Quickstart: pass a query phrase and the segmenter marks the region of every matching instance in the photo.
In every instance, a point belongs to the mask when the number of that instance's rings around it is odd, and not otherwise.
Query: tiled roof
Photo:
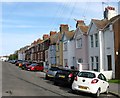
[[[120,27],[119,29],[120,23],[120,15],[118,20],[117,18],[117,22],[116,20],[113,24],[113,28],[114,32],[120,32]]]
[[[42,41],[40,38],[37,40],[37,44],[41,43]]]
[[[80,28],[82,32],[87,33],[89,27],[84,25],[82,25],[78,27]]]
[[[93,23],[94,22],[98,29],[102,29],[106,26],[109,21],[105,19],[101,20],[96,19],[92,19]]]
[[[104,20],[92,19],[92,20],[96,25],[98,28],[99,29],[103,29],[106,25],[111,23],[115,21],[116,19],[120,18],[120,15],[118,15],[114,17],[109,20],[103,19]]]
[[[58,37],[58,33],[55,34],[50,36],[50,44],[55,44],[57,41]]]
[[[114,22],[115,20],[120,18],[120,15],[118,15],[114,17],[109,20],[109,22]]]
[[[66,30],[65,35],[69,41],[70,40],[74,37],[75,32],[73,31],[67,31]]]

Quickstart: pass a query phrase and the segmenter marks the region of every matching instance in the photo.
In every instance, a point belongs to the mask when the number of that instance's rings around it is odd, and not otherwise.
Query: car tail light
[[[72,72],[71,75],[70,73],[68,77],[71,78],[73,76]]]
[[[73,79],[76,81],[77,81],[77,76]]]
[[[98,79],[95,79],[91,81],[91,84],[94,84],[98,82]]]
[[[34,69],[36,67],[31,67],[31,69]]]

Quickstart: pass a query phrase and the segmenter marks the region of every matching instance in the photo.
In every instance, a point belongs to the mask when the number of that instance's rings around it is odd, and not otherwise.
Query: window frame
[[[98,33],[94,34],[95,38],[95,47],[98,47]]]
[[[82,38],[78,38],[77,40],[76,38],[76,48],[82,48]]]
[[[94,42],[93,35],[90,35],[90,42],[91,44],[90,43],[92,49],[94,46]]]
[[[68,45],[67,44],[69,43],[65,42],[64,43],[64,51],[67,51],[68,49]]]

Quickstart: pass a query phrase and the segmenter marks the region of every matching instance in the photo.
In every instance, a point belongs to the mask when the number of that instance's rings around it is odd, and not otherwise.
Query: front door
[[[111,55],[107,55],[108,65],[108,70],[112,70],[112,60]]]

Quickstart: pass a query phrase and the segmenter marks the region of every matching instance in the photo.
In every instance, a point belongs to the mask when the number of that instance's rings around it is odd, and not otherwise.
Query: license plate
[[[47,76],[52,77],[53,77],[55,76],[49,75]]]
[[[87,89],[89,87],[81,86],[77,86],[81,89]]]
[[[59,75],[60,78],[65,78],[65,76],[63,75]]]

